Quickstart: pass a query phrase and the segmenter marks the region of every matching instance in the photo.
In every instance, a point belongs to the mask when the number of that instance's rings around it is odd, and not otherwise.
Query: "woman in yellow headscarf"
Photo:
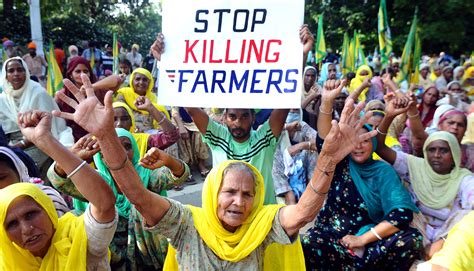
[[[157,96],[151,92],[154,86],[154,80],[151,74],[148,70],[141,68],[137,68],[132,73],[130,79],[130,87],[122,88],[118,90],[117,94],[116,101],[121,101],[127,104],[132,109],[135,119],[137,132],[144,132],[159,128],[161,120],[160,121],[156,121],[149,110],[143,106],[141,102],[137,101],[138,97],[144,96],[150,100],[156,109],[165,114],[167,119],[170,119],[169,114],[165,107],[157,104]]]
[[[351,94],[359,88],[363,83],[366,78],[371,79],[372,77],[372,72],[371,68],[367,65],[361,65],[357,70],[355,78],[351,80],[350,84],[348,88],[348,92]],[[365,87],[362,91],[361,89],[361,93],[359,96],[359,101],[365,101],[366,99],[366,94],[369,89],[369,87]]]
[[[115,198],[111,189],[100,176],[86,162],[79,159],[59,143],[51,134],[51,115],[45,112],[35,111],[29,111],[24,113],[20,113],[18,122],[22,133],[27,139],[52,158],[63,167],[78,188],[91,203],[84,216],[77,217],[70,213],[65,214],[59,220],[52,200],[34,184],[26,183],[17,183],[0,190],[0,270],[105,270],[110,269],[108,261],[108,247],[115,231],[117,220],[117,215],[114,204]]]
[[[474,92],[474,66],[472,66],[466,69],[461,81],[463,89],[467,92],[467,94],[471,100],[472,101],[473,100]]]

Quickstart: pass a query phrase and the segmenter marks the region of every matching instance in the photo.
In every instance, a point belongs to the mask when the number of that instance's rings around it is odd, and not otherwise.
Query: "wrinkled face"
[[[466,126],[467,126],[465,117],[461,115],[452,115],[447,118],[441,123],[437,126],[440,131],[446,131],[454,135],[458,140],[460,143],[462,139],[466,130]]]
[[[351,158],[357,163],[361,164],[365,162],[369,159],[372,154],[372,147],[373,147],[371,139],[367,139],[358,144],[355,149],[351,152]],[[367,132],[368,131],[364,129],[360,129],[357,134],[361,135]]]
[[[20,247],[30,251],[35,257],[44,257],[46,254],[51,244],[51,240],[54,234],[54,230],[52,222],[44,209],[31,198],[27,196],[15,198],[9,206],[3,225],[9,239]]]
[[[423,68],[420,72],[423,78],[426,78],[429,72],[429,68],[427,67],[425,68]]]
[[[82,74],[86,74],[89,78],[90,76],[90,74],[88,68],[83,64],[78,64],[74,69],[72,73],[72,78],[75,83],[79,86],[82,86],[82,80],[81,76]]]
[[[448,90],[448,93],[454,94],[459,93],[457,94],[462,94],[464,92],[460,85],[456,83],[455,83],[451,85],[450,86]]]
[[[13,60],[9,61],[6,68],[7,76],[6,75],[7,80],[12,86],[14,90],[20,89],[25,83],[26,79],[26,72],[20,61],[16,60]]]
[[[16,170],[12,169],[9,164],[3,161],[0,161],[0,189],[2,189],[12,184],[17,183],[20,181],[19,176]]]
[[[428,162],[432,169],[437,173],[443,175],[450,173],[454,166],[454,161],[449,145],[446,141],[442,140],[437,140],[432,142],[427,146],[426,150]]]
[[[439,95],[438,91],[434,88],[430,88],[423,94],[423,98],[422,99],[424,104],[428,106],[432,106],[435,105],[439,97]]]
[[[228,128],[234,139],[238,142],[245,142],[249,138],[252,127],[254,120],[254,115],[250,109],[227,109],[225,115],[225,122]]]
[[[447,79],[451,79],[453,76],[453,70],[451,69],[446,69],[445,71],[444,69],[443,76]]]
[[[334,80],[336,79],[337,71],[336,66],[332,64],[330,65],[328,65],[328,79]]]
[[[120,62],[119,67],[121,73],[126,75],[130,74],[130,67],[126,64],[121,63]]]
[[[114,108],[114,126],[117,128],[122,128],[128,131],[130,131],[130,129],[132,126],[132,122],[130,117],[127,111],[122,107],[117,107],[119,108]]]
[[[136,73],[133,80],[133,87],[135,91],[138,95],[144,96],[145,95],[150,83],[150,81],[145,75],[138,73]]]
[[[233,233],[237,228],[243,224],[251,212],[255,196],[255,184],[253,178],[249,173],[236,170],[231,170],[224,176],[218,196],[218,200],[217,215],[221,223],[226,230]]]
[[[308,91],[314,84],[316,79],[316,75],[315,70],[311,69],[310,69],[305,73],[304,80],[304,85],[306,90]]]
[[[132,161],[133,159],[134,154],[132,144],[129,138],[127,137],[119,137],[121,144],[124,148],[125,149],[129,160]]]

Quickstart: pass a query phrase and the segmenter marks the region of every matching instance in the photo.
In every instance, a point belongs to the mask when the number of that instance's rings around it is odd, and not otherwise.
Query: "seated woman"
[[[46,171],[50,164],[48,156],[24,138],[17,123],[17,119],[18,113],[30,110],[40,110],[48,112],[59,109],[51,96],[42,88],[40,84],[29,79],[30,75],[26,63],[19,57],[14,57],[5,61],[2,71],[3,91],[0,95],[0,120],[2,127],[8,138],[10,146],[19,147],[24,150],[35,162],[42,172],[40,176],[45,177]],[[59,118],[53,117],[51,126],[53,136],[66,146],[73,146],[73,139],[71,129],[68,128],[64,120]]]
[[[158,121],[154,119],[150,112],[142,108],[137,107],[136,102],[137,98],[145,96],[150,100],[155,108],[165,114],[168,119],[170,119],[169,113],[164,106],[158,105],[156,96],[152,92],[154,85],[154,80],[151,74],[148,70],[141,68],[137,68],[132,73],[130,77],[130,86],[128,87],[119,89],[115,100],[123,102],[127,104],[131,108],[134,115],[137,132],[143,133],[152,130],[156,129],[160,126]]]
[[[292,109],[288,114],[284,128],[279,140],[277,148],[275,152],[272,171],[273,181],[277,200],[288,205],[296,203],[304,192],[308,183],[312,178],[317,157],[314,153],[316,149],[315,141],[316,137],[316,131],[303,121],[301,120],[300,109]]]
[[[150,234],[143,230],[142,223],[142,218],[130,201],[123,194],[121,188],[117,186],[118,182],[113,172],[120,168],[110,166],[104,160],[105,147],[101,146],[102,152],[98,153],[99,149],[96,140],[89,136],[78,141],[73,148],[73,152],[77,154],[82,160],[88,160],[92,155],[98,172],[112,189],[117,199],[115,203],[119,214],[119,220],[116,232],[110,248],[112,253],[111,265],[114,269],[127,266],[134,267],[140,266],[158,269],[162,268],[167,249],[167,241],[163,236]],[[142,186],[148,190],[158,194],[166,196],[166,190],[186,180],[190,173],[188,166],[181,161],[170,156],[155,148],[150,149],[145,157],[150,156],[158,156],[166,158],[163,163],[150,169],[142,167],[139,163],[140,157],[138,147],[134,138],[131,133],[121,128],[115,128],[114,133],[118,134],[119,140],[118,148],[127,150],[127,160],[130,160]],[[58,164],[53,164],[48,172],[48,176],[54,186],[60,191],[74,197],[75,212],[82,213],[86,208],[87,204],[84,197],[71,181],[66,178],[66,174]],[[78,90],[69,81],[65,80],[65,84],[76,94]],[[87,77],[83,75],[84,86],[90,86]]]
[[[42,180],[38,178],[30,176],[27,168],[21,159],[17,155],[13,150],[7,147],[0,147],[0,189],[2,189],[16,183],[22,182],[29,183],[33,183],[37,185],[46,195],[52,199],[55,208],[59,218],[70,210],[69,209],[66,202],[56,190],[48,186],[44,185]]]
[[[70,152],[57,141],[51,133],[51,115],[45,112],[37,111],[31,111],[20,113],[18,119],[21,131],[25,137],[52,158],[65,169],[79,190],[91,203],[84,216],[77,217],[70,213],[58,218],[53,202],[50,198],[35,185],[30,183],[16,183],[0,190],[0,259],[0,270],[110,270],[108,259],[108,246],[115,231],[117,220],[117,215],[114,204],[115,198],[112,190],[96,172],[84,162]]]
[[[97,81],[95,75],[92,71],[89,61],[82,57],[78,56],[73,58],[72,58],[67,67],[66,78],[72,81],[77,88],[81,88],[82,84],[81,74],[85,74],[89,76],[98,97],[102,103],[105,95],[108,90],[114,91],[118,89],[122,81],[119,76],[112,76],[105,80]],[[74,109],[57,97],[63,94],[72,99],[76,98],[66,86],[58,92],[59,95],[55,97],[55,100],[58,105],[60,110],[66,112],[73,112]],[[66,121],[66,123],[72,130],[75,142],[87,134],[82,128],[72,121]]]
[[[431,134],[424,143],[423,147],[424,159],[401,152],[396,152],[380,142],[384,142],[387,129],[394,117],[407,111],[410,105],[398,106],[394,103],[390,103],[386,109],[387,114],[378,128],[379,133],[377,137],[378,143],[377,152],[384,160],[393,165],[395,169],[402,179],[407,182],[409,191],[425,219],[417,227],[422,233],[424,237],[424,244],[428,251],[427,255],[430,257],[442,247],[443,240],[450,228],[466,214],[474,208],[474,176],[469,170],[460,168],[461,153],[458,141],[451,133],[441,131]]]
[[[243,162],[225,161],[213,170],[208,176],[203,188],[203,208],[187,206],[161,196],[148,190],[142,183],[139,176],[120,145],[120,141],[113,129],[113,117],[111,93],[106,94],[105,106],[101,105],[91,90],[86,90],[88,97],[78,103],[70,103],[77,108],[73,115],[55,111],[56,116],[72,119],[96,137],[101,147],[104,160],[111,169],[111,174],[123,193],[143,217],[148,230],[153,234],[162,234],[169,238],[171,246],[176,249],[176,257],[168,254],[170,262],[177,261],[176,269],[187,270],[245,269],[249,270],[263,270],[265,249],[270,243],[290,244],[295,241],[300,228],[313,219],[323,204],[333,175],[335,165],[354,149],[354,145],[375,135],[375,133],[356,134],[363,122],[358,121],[361,107],[354,110],[351,102],[343,112],[340,123],[334,122],[318,158],[317,170],[298,204],[289,206],[270,205],[263,206],[264,193],[262,176],[254,167]],[[141,161],[142,165],[152,168],[160,166],[169,159],[160,153],[148,156]],[[303,262],[302,255],[298,254],[291,258],[293,263],[292,270],[301,270]],[[282,250],[273,251],[282,253],[290,248],[301,253],[297,246],[283,246]],[[269,264],[286,258],[268,256]]]
[[[116,128],[122,128],[131,132],[137,143],[140,156],[141,159],[148,150],[153,147],[158,148],[163,150],[177,142],[179,135],[176,127],[168,120],[164,114],[155,108],[147,97],[139,97],[137,100],[137,107],[146,109],[153,116],[156,121],[161,122],[160,124],[162,129],[153,134],[141,133],[136,133],[135,119],[132,111],[128,105],[122,102],[113,102],[114,112],[114,123]]]
[[[319,270],[341,270],[345,268],[360,270],[372,269],[377,270],[389,269],[408,270],[411,264],[420,256],[421,248],[421,235],[417,230],[410,227],[414,212],[418,212],[409,195],[392,167],[385,163],[372,159],[372,154],[378,145],[375,139],[368,139],[362,142],[357,143],[353,151],[335,167],[334,180],[328,192],[328,197],[316,220],[314,227],[308,230],[302,240],[307,265]],[[329,115],[321,114],[318,119],[318,133],[317,144],[319,150],[323,142],[324,135],[326,141],[331,139],[328,133],[331,120]],[[325,111],[331,108],[334,99],[342,89],[342,83],[337,89],[329,90],[328,85],[323,89],[321,110]],[[373,129],[366,124],[363,129],[357,130],[357,134],[362,134]],[[335,82],[327,82],[333,86]],[[370,110],[366,118],[371,115]]]

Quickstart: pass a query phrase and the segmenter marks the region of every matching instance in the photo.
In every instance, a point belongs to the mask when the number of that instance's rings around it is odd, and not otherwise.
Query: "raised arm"
[[[289,110],[290,109],[276,109],[272,111],[272,112],[269,119],[269,124],[273,134],[277,139],[279,137],[284,127],[285,123]]]
[[[366,78],[358,88],[350,94],[348,98],[350,98],[357,102],[358,98],[364,89],[369,88],[371,86],[370,79],[368,78]]]
[[[72,82],[66,79],[64,83],[75,96],[79,103],[71,99],[64,95],[60,95],[60,98],[76,110],[74,113],[69,113],[53,111],[56,116],[71,120],[73,120],[86,130],[96,137],[100,146],[104,160],[119,188],[142,215],[148,224],[154,225],[160,221],[169,208],[169,204],[167,200],[145,188],[132,164],[128,159],[126,153],[119,140],[114,128],[113,118],[114,114],[112,104],[112,92],[107,92],[103,106],[98,100],[94,93],[93,89],[87,76],[83,74],[82,79],[87,94],[87,98],[76,88]],[[177,171],[173,164],[167,165],[173,172]]]
[[[19,126],[24,136],[33,143],[61,166],[75,185],[79,191],[91,204],[91,212],[94,218],[100,223],[106,223],[112,221],[115,216],[115,197],[112,190],[97,172],[93,169],[84,161],[80,159],[63,146],[59,141],[55,139],[51,133],[51,120],[52,116],[48,113],[39,111],[31,111],[23,113],[19,113],[18,120]]]
[[[350,100],[346,105],[341,116],[340,122],[332,121],[331,127],[318,158],[313,177],[298,203],[294,205],[283,207],[280,213],[280,222],[288,235],[291,236],[298,233],[300,228],[313,220],[323,205],[329,190],[335,169],[336,165],[354,149],[359,142],[375,136],[375,131],[369,132],[358,136],[357,133],[362,126],[371,115],[371,113],[365,115],[363,120],[359,121],[360,117],[360,113],[363,107],[363,102],[354,109],[354,101]]]
[[[313,34],[309,31],[308,25],[304,24],[305,25],[301,26],[300,31],[299,31],[301,43],[303,44],[303,61],[302,65],[303,69],[304,71],[304,69],[308,55],[308,54],[314,47],[314,38]]]
[[[377,132],[377,146],[376,153],[384,160],[389,163],[393,165],[395,162],[397,156],[396,152],[386,145],[385,142],[386,136],[388,132],[388,129],[394,118],[398,115],[405,113],[413,102],[407,97],[403,98],[395,98],[389,101],[387,105],[385,110],[386,114],[384,118],[376,130]]]
[[[319,137],[325,139],[329,132],[331,128],[332,115],[333,111],[333,105],[335,98],[339,95],[346,83],[345,79],[341,81],[337,80],[327,80],[325,83],[322,91],[321,104],[319,108],[317,123],[317,129]],[[349,101],[349,99],[346,100]]]
[[[176,128],[167,117],[164,113],[158,110],[147,97],[143,96],[139,96],[134,102],[137,109],[142,110],[146,110],[160,126],[164,132],[168,134],[172,133],[176,133]]]
[[[205,135],[209,121],[209,117],[205,111],[200,108],[185,108],[187,112],[191,117],[202,135]]]

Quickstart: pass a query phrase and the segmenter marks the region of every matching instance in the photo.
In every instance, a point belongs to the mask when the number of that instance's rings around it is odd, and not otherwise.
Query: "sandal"
[[[193,185],[197,183],[197,181],[190,176],[185,182],[187,185]]]
[[[180,191],[184,189],[184,186],[182,185],[175,185],[173,189],[176,191]]]
[[[209,174],[210,170],[211,169],[205,169],[201,171],[200,172],[201,176],[204,178]]]

